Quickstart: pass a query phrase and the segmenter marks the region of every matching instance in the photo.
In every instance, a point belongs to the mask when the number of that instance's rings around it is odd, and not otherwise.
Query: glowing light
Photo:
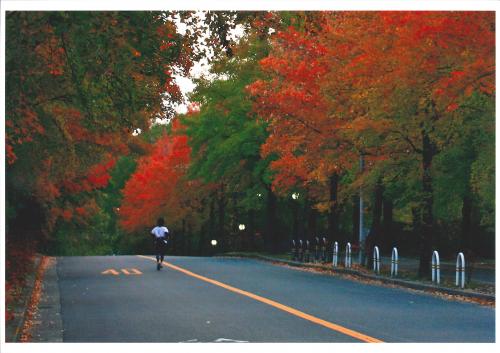
[[[296,192],[295,191],[292,195],[292,197],[295,201],[296,200],[298,199],[300,194]]]
[[[245,224],[239,224],[239,230],[242,230],[240,231],[245,230],[246,226],[245,228]]]
[[[212,241],[211,239],[211,244],[212,246],[216,246],[217,244],[217,242],[214,238]]]

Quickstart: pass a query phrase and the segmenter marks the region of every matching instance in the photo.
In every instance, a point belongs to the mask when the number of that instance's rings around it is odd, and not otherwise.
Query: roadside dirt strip
[[[16,333],[16,337],[19,337],[19,342],[29,342],[31,338],[31,329],[33,325],[33,319],[34,315],[37,310],[41,295],[43,279],[44,274],[46,269],[49,262],[49,257],[43,256],[37,270],[35,281],[32,293],[25,312],[23,325],[20,327],[21,332]]]

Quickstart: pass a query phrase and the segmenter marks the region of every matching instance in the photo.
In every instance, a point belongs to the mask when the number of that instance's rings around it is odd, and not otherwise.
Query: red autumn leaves
[[[124,199],[120,211],[121,225],[130,232],[153,224],[158,217],[164,215],[165,210],[178,208],[179,192],[184,192],[179,186],[181,179],[186,173],[190,157],[191,150],[187,144],[187,136],[182,134],[172,136],[165,136],[159,139],[155,144],[151,154],[140,159],[136,172],[132,176],[126,184],[123,193]],[[174,132],[178,132],[180,126],[174,121]]]

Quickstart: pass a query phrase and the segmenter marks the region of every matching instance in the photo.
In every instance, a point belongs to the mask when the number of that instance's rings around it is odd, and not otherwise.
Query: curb
[[[363,278],[373,280],[377,280],[385,283],[399,285],[404,287],[426,291],[432,291],[446,294],[463,296],[469,298],[491,301],[495,302],[495,295],[491,295],[482,293],[459,290],[459,289],[448,288],[400,279],[390,278],[382,276],[366,274],[356,270],[327,266],[319,264],[309,263],[305,263],[294,261],[281,259],[257,254],[252,255],[236,254],[224,254],[220,256],[237,257],[242,257],[258,259],[266,261],[270,261],[285,264],[296,267],[315,268],[325,270],[329,270],[335,273],[352,275]]]

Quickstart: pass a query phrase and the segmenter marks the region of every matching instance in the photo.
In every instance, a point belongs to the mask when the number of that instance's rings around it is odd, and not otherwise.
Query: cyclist
[[[157,222],[157,226],[152,229],[150,233],[154,236],[155,246],[155,251],[157,263],[157,270],[160,270],[162,267],[162,263],[164,259],[164,256],[167,243],[167,238],[169,235],[169,230],[165,227],[165,223],[163,218],[158,218]]]

